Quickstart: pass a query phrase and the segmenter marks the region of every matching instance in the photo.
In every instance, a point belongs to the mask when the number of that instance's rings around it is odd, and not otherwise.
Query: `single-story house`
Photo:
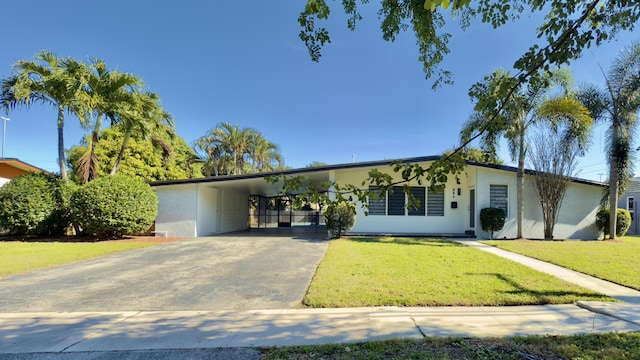
[[[46,172],[46,171],[15,158],[0,158],[0,187],[7,183],[12,179],[30,172],[35,172],[37,173]]]
[[[632,222],[628,230],[627,234],[632,235],[640,235],[640,227],[639,222],[635,214],[635,210],[637,207],[637,202],[640,198],[640,177],[635,177],[630,180],[625,193],[620,199],[618,203],[618,208],[622,208],[628,210],[630,213],[632,218]]]
[[[276,175],[295,176],[302,175],[320,183],[324,181],[334,181],[339,184],[361,184],[368,176],[368,171],[375,169],[397,176],[389,166],[393,160],[342,164],[265,173],[212,177],[197,179],[161,181],[150,183],[159,198],[159,210],[155,226],[156,232],[162,232],[169,236],[202,236],[242,230],[255,226],[255,215],[259,219],[267,219],[270,211],[277,214],[276,226],[292,226],[292,213],[277,204],[282,190],[282,182],[274,184],[265,181],[266,177]],[[458,176],[449,176],[445,191],[431,194],[424,185],[410,184],[412,193],[421,203],[420,208],[406,208],[406,195],[401,191],[395,191],[377,200],[369,200],[369,214],[365,215],[363,208],[358,203],[355,225],[350,232],[354,234],[413,234],[462,236],[471,235],[487,239],[489,234],[481,230],[479,217],[480,209],[487,207],[501,207],[507,214],[504,228],[493,236],[497,238],[515,238],[517,234],[516,213],[517,209],[516,168],[507,166],[468,162],[464,172]],[[601,183],[580,179],[573,179],[565,196],[554,233],[554,238],[597,239],[600,235],[595,225],[595,218],[603,188]],[[530,238],[543,238],[543,225],[541,206],[533,186],[531,171],[525,177],[523,236]],[[405,163],[418,163],[425,168],[441,157],[435,156],[401,159]]]

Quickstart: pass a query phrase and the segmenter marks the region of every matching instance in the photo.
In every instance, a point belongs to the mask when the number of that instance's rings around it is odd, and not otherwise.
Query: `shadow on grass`
[[[465,245],[458,243],[442,239],[422,238],[382,237],[345,237],[344,240],[355,242],[364,243],[398,244],[399,245],[416,245],[436,247],[465,247]]]
[[[561,291],[538,291],[523,286],[515,280],[503,274],[497,273],[467,273],[467,275],[474,276],[490,276],[496,278],[514,288],[514,290],[508,291],[503,291],[503,293],[517,295],[526,295],[534,297],[539,301],[535,304],[541,305],[558,303],[552,300],[563,297],[575,297],[583,300],[616,301],[604,295],[592,292]]]

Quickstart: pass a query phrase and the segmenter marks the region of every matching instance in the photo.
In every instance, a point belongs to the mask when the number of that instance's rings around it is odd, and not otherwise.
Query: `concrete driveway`
[[[253,230],[219,236],[195,238],[107,256],[96,259],[7,278],[0,280],[0,312],[60,312],[83,311],[202,310],[292,308],[298,307],[318,264],[323,258],[328,246],[326,231],[295,229]]]

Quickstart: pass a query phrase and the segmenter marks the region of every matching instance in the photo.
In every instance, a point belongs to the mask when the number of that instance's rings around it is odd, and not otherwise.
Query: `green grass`
[[[119,242],[115,241],[99,242],[81,242],[77,243],[57,242],[30,242],[11,241],[7,242],[0,242],[0,278],[28,272],[39,269],[56,266],[93,258],[104,255],[155,245],[155,243],[149,242]]]
[[[426,338],[422,340],[391,340],[360,343],[274,348],[261,348],[262,358],[266,360],[283,359],[439,359],[541,359],[621,360],[640,358],[640,333],[611,333],[570,336],[551,336],[487,339]]]
[[[559,241],[483,241],[487,244],[552,263],[603,279],[640,290],[640,262],[638,258],[640,254],[640,237],[623,237],[616,241],[581,241],[577,240]]]
[[[572,303],[578,300],[590,300],[611,301],[612,299],[488,253],[459,244],[442,240],[403,238],[355,238],[333,240],[324,259],[321,263],[303,300],[304,305],[315,307],[404,306],[495,306],[508,305]]]

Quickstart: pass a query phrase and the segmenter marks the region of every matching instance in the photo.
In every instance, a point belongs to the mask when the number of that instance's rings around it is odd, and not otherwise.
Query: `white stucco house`
[[[202,236],[248,229],[255,221],[249,219],[258,211],[258,217],[267,218],[269,210],[266,204],[281,195],[282,184],[271,184],[265,181],[265,177],[281,174],[288,176],[302,175],[319,183],[329,180],[342,184],[360,184],[374,168],[387,173],[394,174],[389,166],[393,160],[343,164],[256,174],[213,177],[198,179],[163,181],[150,183],[159,198],[159,210],[155,226],[156,230],[170,236]],[[497,238],[514,238],[516,234],[516,167],[467,162],[465,171],[457,177],[450,176],[444,192],[431,194],[424,185],[410,184],[412,193],[421,203],[420,209],[407,209],[404,191],[396,191],[369,203],[369,214],[365,216],[364,211],[358,203],[356,222],[351,234],[411,234],[489,237],[488,233],[482,231],[479,222],[480,209],[487,207],[502,207],[508,215],[504,228],[493,236]],[[565,196],[554,233],[554,239],[596,239],[601,235],[595,225],[595,218],[603,188],[601,183],[580,179],[573,179]],[[525,179],[523,235],[528,238],[543,238],[543,226],[541,208],[529,173]],[[276,226],[292,226],[292,214],[277,210]],[[440,156],[401,159],[406,163],[418,163],[426,167]],[[250,199],[254,200],[251,212]]]

